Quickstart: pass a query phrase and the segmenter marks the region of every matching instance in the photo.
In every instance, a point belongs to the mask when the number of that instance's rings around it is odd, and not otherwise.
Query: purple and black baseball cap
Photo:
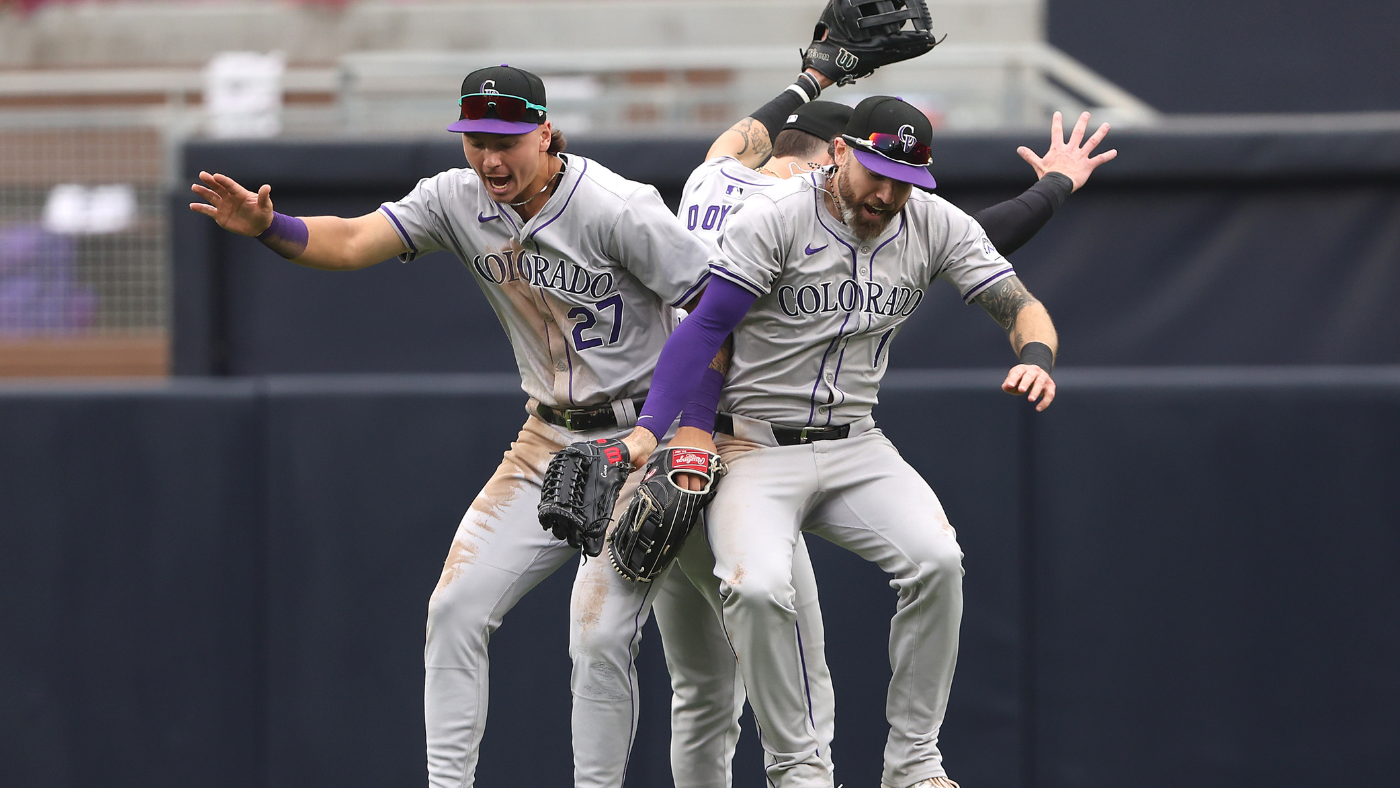
[[[534,73],[504,65],[482,68],[470,73],[463,81],[459,103],[461,110],[459,120],[448,127],[450,132],[473,132],[514,135],[531,132],[544,122],[547,113],[545,88],[541,79]]]
[[[853,110],[843,136],[859,162],[873,173],[929,189],[937,185],[928,168],[931,162],[932,125],[923,112],[898,97],[874,96],[862,100]]]

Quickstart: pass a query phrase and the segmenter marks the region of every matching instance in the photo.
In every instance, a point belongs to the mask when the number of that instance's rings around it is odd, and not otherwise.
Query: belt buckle
[[[567,409],[560,412],[562,415],[562,426],[564,426],[566,430],[574,431],[572,417],[574,410]]]
[[[808,426],[800,429],[799,436],[799,444],[809,444],[814,441],[809,436],[809,432],[814,432],[822,429]]]

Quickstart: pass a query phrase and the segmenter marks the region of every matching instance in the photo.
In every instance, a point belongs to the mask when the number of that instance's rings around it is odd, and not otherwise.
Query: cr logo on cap
[[[494,88],[495,80],[487,80],[482,83],[481,84],[479,92],[483,94],[490,94],[499,95],[499,91]]]
[[[917,141],[912,125],[905,124],[900,127],[898,132],[903,148],[906,153],[912,150]]]

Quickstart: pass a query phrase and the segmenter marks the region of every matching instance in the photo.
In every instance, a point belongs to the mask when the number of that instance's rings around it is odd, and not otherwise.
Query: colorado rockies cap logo
[[[859,58],[844,48],[841,48],[837,56],[836,65],[840,68],[847,71],[853,70],[859,62]]]
[[[494,88],[495,80],[488,79],[482,82],[480,88],[479,92],[483,94],[488,94],[499,95],[499,91]]]
[[[918,141],[915,135],[913,125],[905,124],[900,127],[898,131],[898,135],[901,141],[904,152],[908,153]]]

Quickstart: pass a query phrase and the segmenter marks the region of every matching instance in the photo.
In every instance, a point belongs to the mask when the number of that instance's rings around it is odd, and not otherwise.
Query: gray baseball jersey
[[[732,157],[717,157],[707,161],[695,169],[689,177],[684,187],[678,215],[690,232],[705,242],[711,250],[715,248],[727,217],[737,203],[745,196],[783,182],[780,178],[760,173],[745,166]]]
[[[708,279],[706,247],[675,220],[654,187],[627,180],[589,159],[563,153],[566,168],[556,191],[540,212],[526,222],[511,207],[493,202],[471,169],[453,169],[422,180],[406,198],[380,206],[410,251],[400,257],[405,263],[431,251],[450,250],[470,268],[507,333],[515,353],[525,392],[545,404],[556,408],[598,404],[647,392],[655,361],[676,320],[674,308],[688,301]]]
[[[889,342],[922,301],[935,278],[952,282],[967,302],[999,280],[1015,274],[1010,262],[998,253],[973,218],[941,198],[915,189],[902,211],[878,238],[863,242],[832,217],[823,204],[821,173],[797,177],[747,197],[729,211],[717,251],[711,261],[712,272],[753,292],[759,298],[735,331],[735,351],[720,410],[790,426],[844,425],[867,417],[876,402],[880,381],[887,368]]]

